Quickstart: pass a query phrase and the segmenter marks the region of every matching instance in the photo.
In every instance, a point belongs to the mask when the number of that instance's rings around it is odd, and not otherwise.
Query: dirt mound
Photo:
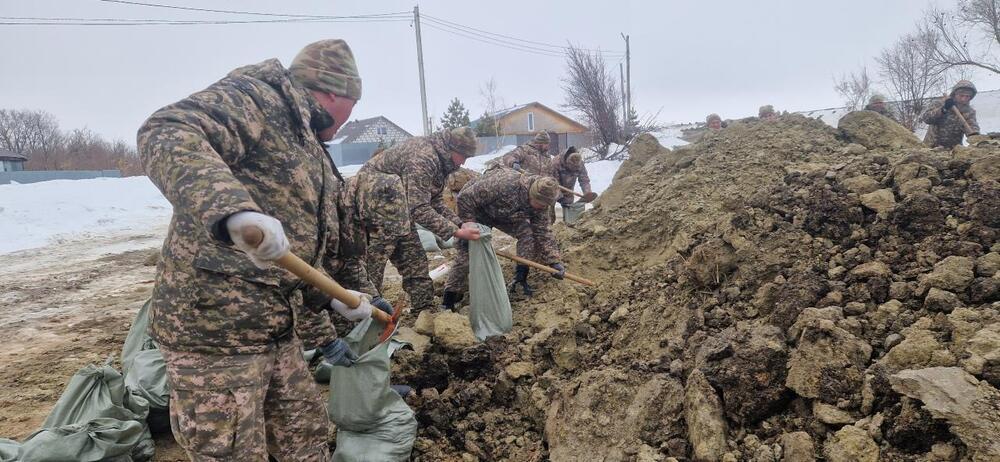
[[[846,138],[853,142],[861,145],[868,149],[897,149],[919,147],[921,143],[914,134],[901,125],[892,120],[873,111],[852,111],[838,121],[838,128]]]
[[[989,460],[979,443],[962,440],[982,428],[991,428],[1000,411],[992,398],[942,410],[920,400],[929,393],[898,389],[898,380],[930,367],[959,368],[970,376],[954,386],[973,384],[991,398],[1000,383],[1000,228],[1000,189],[995,174],[1000,148],[990,145],[944,151],[920,147],[859,149],[852,139],[818,121],[788,114],[775,121],[736,123],[687,147],[668,151],[646,137],[632,146],[628,174],[619,176],[594,209],[572,228],[557,226],[569,268],[600,283],[592,289],[532,275],[538,290],[535,299],[515,301],[515,331],[454,354],[432,345],[425,354],[401,359],[397,378],[415,384],[420,391],[415,407],[422,425],[415,452],[419,460],[619,460],[660,461],[668,458],[773,461],[788,457],[824,456],[831,460]]]

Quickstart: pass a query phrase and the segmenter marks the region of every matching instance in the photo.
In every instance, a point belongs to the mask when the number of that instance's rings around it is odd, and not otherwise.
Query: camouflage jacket
[[[455,213],[444,204],[442,195],[448,176],[458,169],[447,150],[437,144],[437,139],[433,135],[429,137],[414,137],[383,151],[368,161],[359,172],[378,172],[395,175],[401,178],[406,192],[406,201],[409,212],[410,219],[444,239],[450,238],[461,223]]]
[[[543,152],[536,147],[530,144],[524,144],[514,149],[501,157],[499,164],[508,168],[515,168],[534,175],[540,175],[551,176],[551,166],[552,158],[547,151]]]
[[[924,141],[928,145],[932,147],[942,146],[950,149],[955,146],[962,144],[965,129],[963,124],[953,112],[943,112],[944,99],[930,105],[921,120],[929,125]],[[956,105],[972,129],[978,133],[980,128],[976,117],[976,112],[971,105]]]
[[[537,262],[547,264],[559,262],[561,257],[558,245],[550,229],[549,208],[537,210],[531,207],[529,196],[529,187],[539,177],[532,175],[525,175],[508,168],[496,168],[490,170],[484,175],[469,181],[459,194],[457,199],[460,219],[464,222],[475,222],[500,229],[518,239],[520,252],[522,239],[533,243],[534,248],[527,251],[524,256]]]
[[[365,234],[366,247],[373,240],[395,241],[407,235],[411,226],[407,208],[405,191],[400,177],[375,171],[362,171],[347,180],[342,197],[344,203],[349,203],[351,208],[350,215],[356,219],[358,224]]]
[[[303,307],[323,307],[330,298],[303,284],[289,272],[277,267],[259,269],[231,243],[223,220],[238,211],[257,211],[277,218],[283,225],[293,253],[331,274],[345,273],[360,280],[367,279],[363,265],[345,272],[345,246],[341,245],[338,207],[339,175],[310,125],[330,117],[306,90],[294,82],[277,60],[239,68],[206,89],[155,112],[139,129],[137,146],[147,175],[173,205],[173,217],[164,245],[152,297],[151,332],[154,339],[174,350],[234,354],[263,352],[272,348],[275,340],[291,335],[298,316],[312,314]],[[335,332],[324,315],[327,340],[335,339]],[[352,281],[342,279],[340,283],[350,286]]]
[[[573,189],[578,179],[582,190],[584,194],[592,192],[588,171],[585,164],[581,165],[580,169],[576,170],[564,162],[565,156],[556,156],[552,158],[551,167],[551,175],[558,181],[561,186],[569,189]],[[568,205],[574,201],[574,197],[569,194],[563,194],[558,201],[564,205]]]

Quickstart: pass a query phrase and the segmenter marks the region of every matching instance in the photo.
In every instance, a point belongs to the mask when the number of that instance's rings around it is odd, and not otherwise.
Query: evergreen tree
[[[497,122],[495,118],[487,113],[484,113],[480,118],[476,127],[476,133],[478,137],[495,136],[499,136]]]
[[[469,112],[457,98],[454,98],[447,109],[441,120],[441,128],[448,129],[462,127],[470,125]]]

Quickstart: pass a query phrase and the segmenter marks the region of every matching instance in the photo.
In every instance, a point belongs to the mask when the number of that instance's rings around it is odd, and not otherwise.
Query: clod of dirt
[[[838,129],[851,141],[862,145],[871,150],[893,150],[920,146],[921,142],[914,134],[901,125],[892,120],[873,111],[854,111],[842,117],[838,123]]]

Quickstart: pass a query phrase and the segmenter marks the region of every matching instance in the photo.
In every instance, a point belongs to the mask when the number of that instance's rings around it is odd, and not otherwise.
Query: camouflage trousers
[[[259,354],[227,355],[174,351],[161,347],[166,363],[168,383],[170,387],[170,418],[173,435],[192,461],[267,461],[269,455],[279,461],[328,461],[330,457],[326,439],[329,426],[325,403],[304,361],[300,341],[294,335],[277,343],[272,351]]]
[[[384,275],[387,262],[391,262],[400,274],[402,278],[402,286],[409,296],[412,309],[416,312],[425,309],[434,307],[434,295],[433,282],[428,273],[428,260],[417,232],[415,224],[411,223],[410,230],[405,236],[398,238],[388,238],[384,236],[372,236],[367,250],[366,267],[371,279],[377,290],[381,293],[383,284]]]

